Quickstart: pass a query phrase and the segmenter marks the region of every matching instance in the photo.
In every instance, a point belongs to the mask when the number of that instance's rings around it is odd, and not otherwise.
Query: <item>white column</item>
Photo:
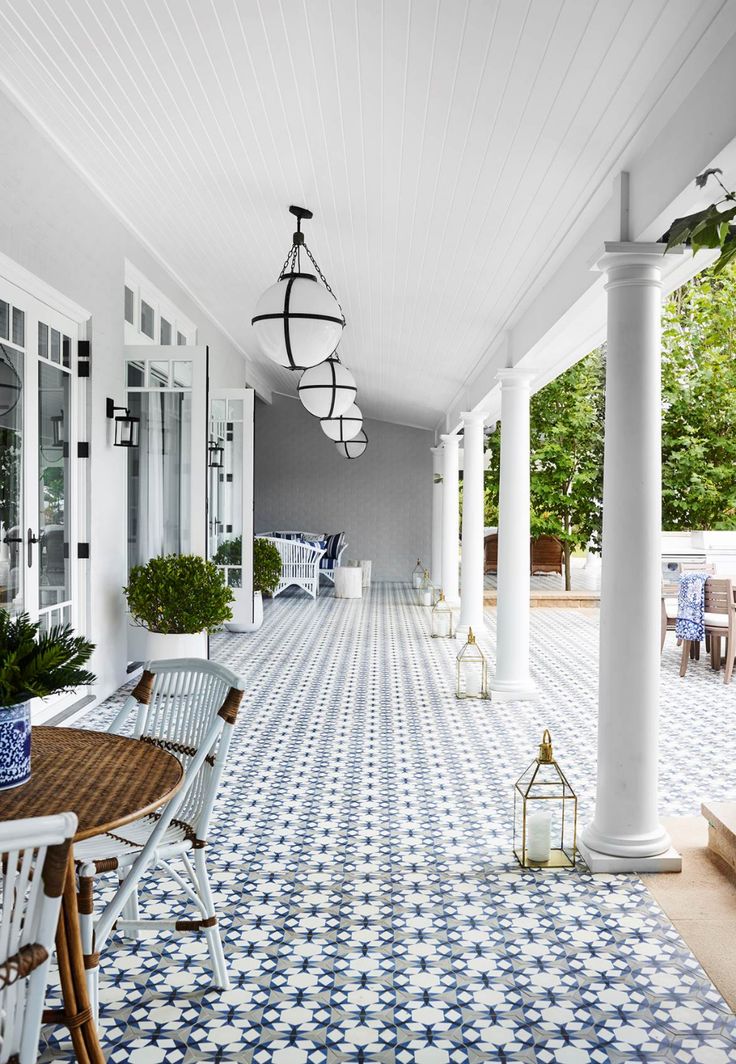
[[[681,862],[657,816],[660,649],[661,528],[661,474],[660,327],[663,254],[661,244],[609,243],[598,267],[606,271],[607,311],[606,396],[600,644],[597,794],[594,820],[582,833],[581,851],[592,872],[680,870]]]
[[[442,547],[441,586],[447,601],[456,604],[459,599],[459,509],[459,441],[456,433],[440,435],[443,443]]]
[[[443,446],[431,447],[433,467],[432,510],[431,570],[430,570],[432,583],[436,586],[440,587],[442,583],[442,536],[443,514]]]
[[[484,423],[487,415],[483,412],[463,412],[461,416],[464,427],[463,452],[464,456],[463,469],[461,604],[458,633],[466,636],[469,627],[480,633],[483,625],[484,567]]]
[[[498,699],[522,700],[534,697],[535,687],[529,670],[530,586],[530,435],[529,414],[531,374],[522,370],[504,369],[499,372],[501,387],[501,440],[498,547],[496,672],[489,684]]]

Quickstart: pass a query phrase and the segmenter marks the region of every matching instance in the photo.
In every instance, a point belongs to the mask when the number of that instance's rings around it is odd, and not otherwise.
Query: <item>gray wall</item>
[[[320,428],[319,422],[305,411],[298,400],[274,394],[273,406],[257,401],[255,420],[255,530],[302,529],[313,531],[345,531],[349,546],[343,558],[371,559],[376,580],[408,580],[418,555],[429,567],[431,534],[432,432],[367,419],[368,448],[360,458],[352,461],[342,458]]]

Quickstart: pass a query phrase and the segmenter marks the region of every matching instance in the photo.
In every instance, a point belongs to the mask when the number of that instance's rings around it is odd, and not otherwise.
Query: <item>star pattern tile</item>
[[[711,1064],[736,1060],[736,1020],[637,876],[591,876],[584,867],[558,872],[521,871],[511,855],[511,786],[536,752],[543,728],[550,727],[558,756],[580,796],[580,823],[591,815],[595,781],[597,614],[578,610],[532,610],[533,663],[540,694],[533,703],[459,702],[453,697],[455,642],[429,638],[429,616],[407,585],[375,584],[362,600],[337,600],[327,588],[315,602],[289,592],[267,605],[264,627],[256,635],[217,635],[211,654],[244,677],[247,691],[217,806],[209,861],[233,986],[226,994],[210,988],[204,943],[197,937],[114,938],[104,953],[101,972],[101,1031],[110,1062],[242,1061],[246,1064],[304,1064],[371,1061],[389,1064],[474,1064],[481,1061],[662,1061]],[[735,728],[728,688],[700,661],[680,681],[674,641],[663,654],[661,808],[669,815],[697,813],[701,797],[725,797]],[[156,877],[141,894],[144,912],[180,911],[176,886]],[[71,1061],[70,1043],[61,1029],[44,1028],[41,1061]],[[88,714],[84,727],[106,727],[125,691]],[[494,614],[490,611],[482,646],[492,649]]]

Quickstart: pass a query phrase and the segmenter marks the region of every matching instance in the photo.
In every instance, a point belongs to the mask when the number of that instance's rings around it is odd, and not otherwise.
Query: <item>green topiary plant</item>
[[[39,623],[31,621],[26,613],[14,617],[0,608],[0,706],[6,707],[25,702],[34,697],[44,697],[95,682],[96,676],[80,667],[89,660],[95,646],[81,636],[74,636],[71,626],[56,626],[41,635]]]
[[[280,579],[282,568],[281,557],[275,545],[267,540],[256,538],[254,542],[253,556],[254,562],[254,591],[259,591],[263,593],[272,594],[276,588]]]
[[[211,631],[233,617],[230,604],[233,600],[232,590],[225,585],[222,574],[215,564],[195,555],[179,555],[171,554],[151,559],[146,565],[134,567],[131,571],[128,584],[123,590],[131,613],[136,623],[153,632],[164,634],[198,633],[204,630]]]

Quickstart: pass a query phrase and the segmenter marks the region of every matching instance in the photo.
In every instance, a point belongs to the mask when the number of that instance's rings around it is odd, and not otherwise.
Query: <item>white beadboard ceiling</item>
[[[676,80],[687,79],[697,44],[722,9],[724,0],[193,0],[0,0],[0,80],[249,356],[263,362],[249,322],[258,294],[276,278],[291,241],[290,202],[306,205],[316,213],[306,238],[344,308],[348,322],[340,352],[358,380],[358,402],[367,416],[433,428],[493,340],[528,304],[570,231],[610,194],[610,181],[650,122],[665,117]],[[276,391],[295,392],[295,377],[268,364],[267,378]]]

